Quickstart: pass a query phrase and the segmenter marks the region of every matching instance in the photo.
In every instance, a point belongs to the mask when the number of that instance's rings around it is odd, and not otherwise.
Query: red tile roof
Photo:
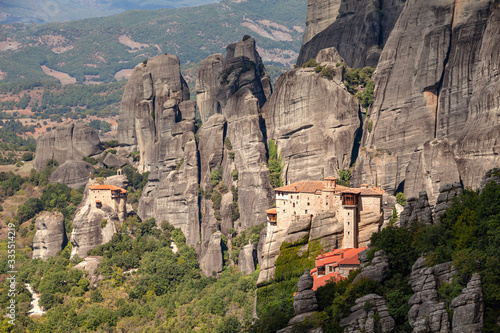
[[[94,185],[89,187],[92,190],[106,190],[119,191],[122,193],[127,193],[127,191],[126,190],[116,186],[112,185]]]
[[[265,211],[267,214],[277,214],[276,208],[272,208]]]
[[[330,274],[322,276],[318,278],[314,274],[313,277],[314,281],[313,284],[313,288],[311,288],[315,291],[320,287],[324,286],[329,281],[336,282],[344,279],[346,278],[342,276],[338,273],[330,273]]]

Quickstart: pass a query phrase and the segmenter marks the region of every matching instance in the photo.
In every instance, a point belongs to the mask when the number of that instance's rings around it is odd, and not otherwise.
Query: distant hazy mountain
[[[62,22],[92,17],[100,17],[107,16],[135,9],[149,9],[176,8],[201,5],[219,2],[221,0],[148,0],[144,1],[138,0],[35,0],[5,0],[0,2],[0,23],[37,23]]]

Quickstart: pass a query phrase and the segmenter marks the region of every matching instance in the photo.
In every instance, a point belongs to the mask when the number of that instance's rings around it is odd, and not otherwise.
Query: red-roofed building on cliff
[[[359,253],[367,249],[367,247],[363,247],[361,248],[335,249],[334,251],[320,255],[316,258],[315,267],[310,272],[310,273],[314,280],[313,290],[315,291],[320,287],[324,286],[329,280],[338,281],[347,278],[351,271],[359,267],[360,264],[359,259]]]
[[[364,184],[359,188],[351,188],[337,184],[335,177],[328,177],[321,181],[301,181],[284,186],[275,189],[276,199],[276,208],[267,210],[268,230],[268,236],[278,229],[286,229],[301,216],[310,216],[311,220],[321,212],[334,211],[337,221],[344,225],[344,234],[341,248],[357,248],[359,244],[359,231],[360,223],[366,216],[373,217],[381,223],[383,221],[382,198],[384,191],[377,187]]]

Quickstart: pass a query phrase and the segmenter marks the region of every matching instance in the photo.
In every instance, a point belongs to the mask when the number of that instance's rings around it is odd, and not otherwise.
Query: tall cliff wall
[[[343,62],[334,49],[325,50],[319,60],[324,57],[332,62],[322,62],[323,66],[329,68],[332,76],[331,80],[310,68],[295,69],[281,75],[276,84],[274,93],[263,108],[263,113],[266,124],[268,139],[275,139],[285,164],[283,179],[295,181],[304,180],[321,180],[328,175],[338,175],[338,170],[348,168],[351,163],[352,153],[357,132],[360,126],[359,111],[360,107],[356,98],[348,93],[343,83],[344,68],[335,64]]]
[[[432,195],[431,200],[436,200],[440,183],[449,183],[462,180],[465,186],[478,187],[482,173],[499,162],[496,152],[498,143],[490,138],[497,137],[500,127],[497,117],[492,116],[498,112],[498,74],[498,46],[499,12],[498,1],[485,0],[472,2],[451,0],[431,2],[413,0],[407,2],[384,48],[374,78],[376,85],[374,103],[364,129],[371,123],[372,132],[365,130],[362,145],[366,147],[356,164],[355,183],[377,183],[390,192],[398,188],[413,196],[424,187]],[[392,156],[374,156],[373,151],[388,153]],[[423,173],[426,179],[418,179]]]
[[[308,4],[307,25],[297,64],[301,65],[318,55],[319,51],[325,48],[335,47],[348,65],[355,68],[368,66],[375,67],[383,47],[405,3],[403,0],[388,0],[384,1],[374,0],[337,0],[325,1],[309,0]]]

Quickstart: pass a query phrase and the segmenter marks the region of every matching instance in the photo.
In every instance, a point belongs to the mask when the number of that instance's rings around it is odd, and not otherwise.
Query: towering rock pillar
[[[189,101],[189,89],[180,72],[180,63],[178,57],[173,55],[160,55],[138,65],[135,69],[125,89],[121,108],[118,135],[120,145],[131,151],[140,151],[139,171],[150,171],[149,180],[143,191],[139,204],[138,214],[143,220],[154,217],[159,225],[165,220],[184,231],[188,245],[195,245],[199,243],[200,235],[198,200],[198,161],[197,144],[195,138],[195,101]]]

